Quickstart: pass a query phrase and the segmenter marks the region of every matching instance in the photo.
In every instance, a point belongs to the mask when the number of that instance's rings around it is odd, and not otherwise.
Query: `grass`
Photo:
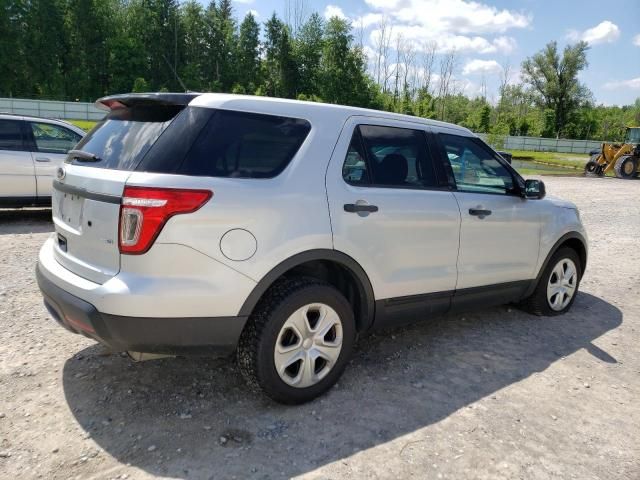
[[[520,168],[516,170],[524,177],[528,176],[551,175],[575,175],[577,171],[573,170],[550,170],[532,169]]]
[[[86,131],[90,130],[95,126],[97,122],[96,121],[76,120],[68,120],[69,122]]]
[[[582,170],[589,158],[587,154],[578,154],[551,152],[542,152],[526,151],[512,150],[513,159],[524,161],[531,161],[537,163],[565,167],[569,169],[578,169]]]

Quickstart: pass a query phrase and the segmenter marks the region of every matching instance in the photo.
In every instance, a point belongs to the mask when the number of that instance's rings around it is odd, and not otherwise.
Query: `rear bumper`
[[[192,353],[226,355],[234,351],[247,318],[243,317],[212,317],[156,318],[123,316],[101,313],[90,303],[77,297],[60,287],[43,275],[39,264],[36,268],[36,277],[47,309],[55,320],[69,331],[87,336],[96,340],[115,351],[134,351],[170,354]]]

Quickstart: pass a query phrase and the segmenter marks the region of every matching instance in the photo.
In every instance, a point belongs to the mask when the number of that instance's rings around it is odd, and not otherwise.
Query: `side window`
[[[437,186],[436,176],[423,131],[403,128],[366,125],[361,125],[359,129],[362,137],[362,142],[368,162],[370,180],[373,185],[384,186],[399,186],[420,188]]]
[[[82,137],[76,133],[66,128],[56,125],[45,123],[37,123],[30,123],[37,149],[40,152],[65,154],[70,150],[74,148],[76,144],[80,141]]]
[[[447,134],[439,134],[443,144],[456,181],[457,189],[461,191],[481,193],[508,194],[513,193],[514,189],[513,176],[496,158],[492,152],[478,141],[470,137]]]
[[[24,150],[20,121],[14,120],[0,120],[0,150]]]
[[[367,167],[366,158],[362,146],[359,129],[355,128],[343,166],[343,177],[347,183],[355,185],[362,185],[370,183]]]
[[[196,140],[183,162],[175,173],[203,176],[247,178],[272,178],[282,172],[295,155],[312,128],[306,120],[269,115],[220,110],[214,113]]]

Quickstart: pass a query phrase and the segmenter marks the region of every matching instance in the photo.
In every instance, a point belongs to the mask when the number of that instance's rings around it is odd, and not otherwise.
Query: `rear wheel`
[[[637,176],[637,172],[638,164],[636,158],[630,155],[625,155],[618,158],[614,167],[616,177],[625,179],[629,179],[633,178]]]
[[[257,306],[240,338],[237,355],[239,367],[249,386],[262,392],[278,402],[289,404],[296,404],[309,401],[327,391],[337,380],[342,373],[350,356],[355,338],[355,322],[350,304],[342,294],[330,284],[309,278],[298,278],[279,282],[266,293]]]
[[[540,279],[532,295],[521,303],[523,308],[534,315],[543,316],[553,316],[565,313],[570,309],[576,298],[582,273],[579,257],[575,250],[567,247],[562,247],[551,258]]]

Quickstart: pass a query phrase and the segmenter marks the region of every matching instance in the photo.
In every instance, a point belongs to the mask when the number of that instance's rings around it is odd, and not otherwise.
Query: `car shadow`
[[[52,213],[50,208],[27,208],[23,209],[0,209],[0,235],[9,234],[24,234],[54,232],[54,226],[52,220]]]
[[[232,360],[216,360],[204,358],[174,358],[135,363],[122,354],[107,354],[98,344],[87,348],[65,362],[63,373],[64,394],[75,419],[98,445],[120,462],[157,475],[179,478],[232,478],[294,477],[438,422],[462,408],[545,369],[558,360],[584,348],[602,362],[616,363],[614,358],[591,342],[623,323],[621,310],[594,295],[580,293],[570,313],[560,317],[537,318],[506,306],[470,314],[451,316],[401,329],[368,336],[361,340],[341,381],[326,395],[304,406],[282,406],[247,390]]]

